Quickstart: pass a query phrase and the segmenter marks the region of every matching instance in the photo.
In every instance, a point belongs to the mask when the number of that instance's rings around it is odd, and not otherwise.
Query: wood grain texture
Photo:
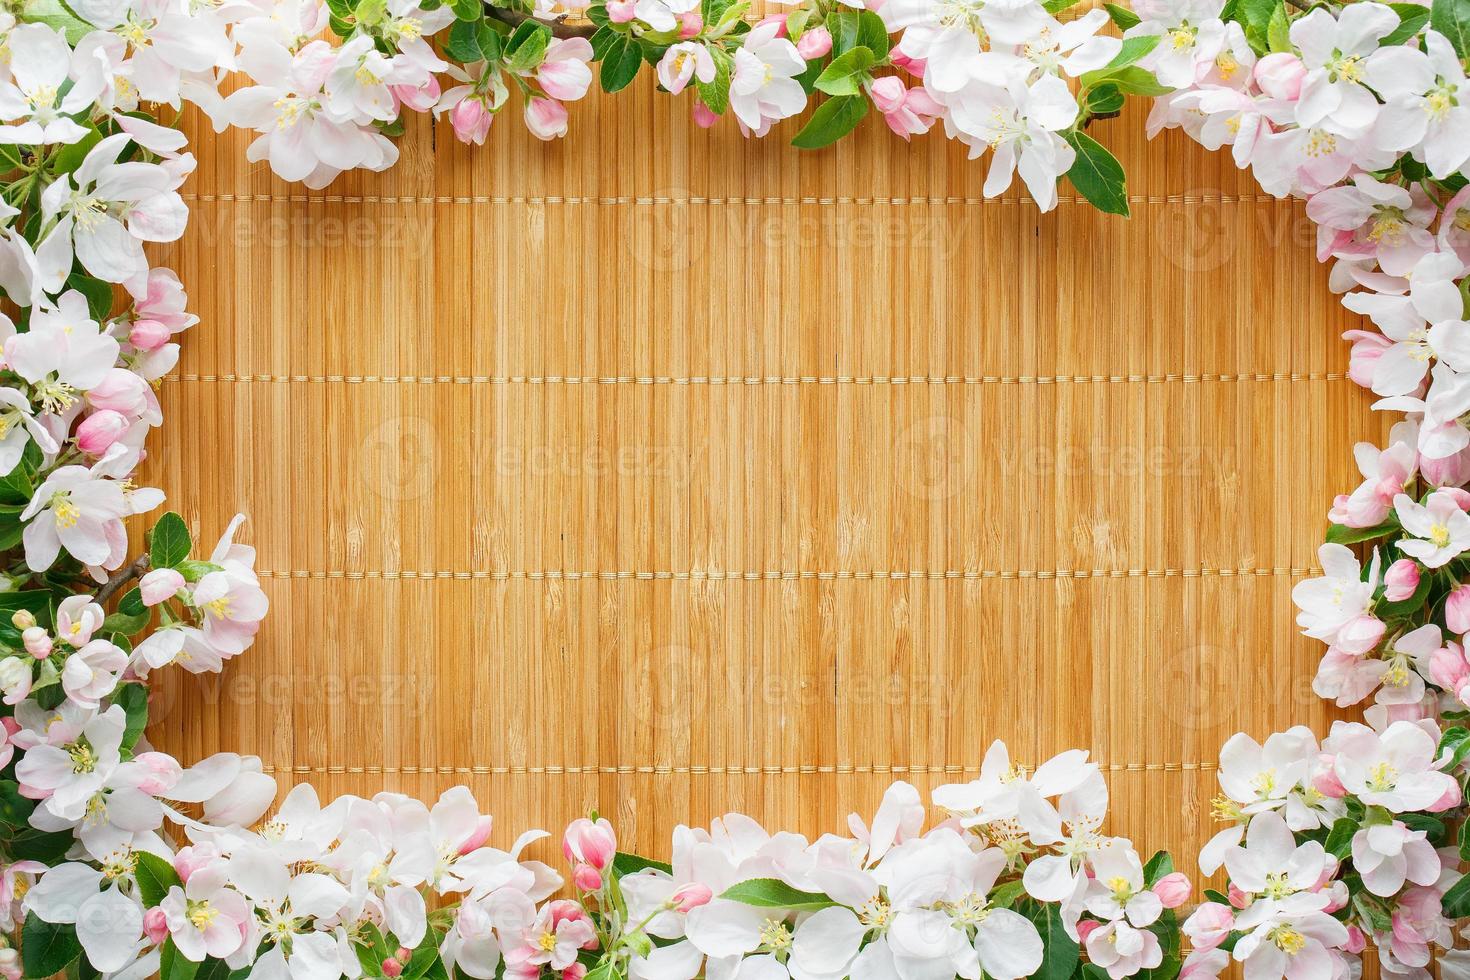
[[[938,138],[902,144],[871,120],[853,141],[818,155],[691,126],[686,101],[656,95],[645,78],[629,92],[576,106],[569,140],[541,145],[509,118],[475,151],[416,120],[393,171],[349,175],[322,192],[282,184],[245,160],[243,135],[200,139],[189,235],[162,258],[177,265],[202,319],[161,395],[168,418],[146,476],[206,538],[244,510],[274,608],[257,645],[218,677],[167,676],[151,737],[187,759],[225,748],[258,753],[286,784],[309,779],[325,794],[393,789],[429,796],[464,781],[498,817],[497,841],[529,825],[555,829],[593,805],[615,818],[627,847],[664,855],[669,828],[736,809],[813,836],[872,806],[894,777],[928,787],[971,775],[994,737],[1031,763],[1068,746],[1091,747],[1114,788],[1112,830],[1176,852],[1186,869],[1209,832],[1217,749],[1237,729],[1260,736],[1301,721],[1324,733],[1335,713],[1309,691],[1320,646],[1295,634],[1290,588],[1311,569],[1330,497],[1352,486],[1351,443],[1386,431],[1343,372],[1342,331],[1357,324],[1329,292],[1301,206],[1267,199],[1229,161],[1171,133],[1146,143],[1139,109],[1099,128],[1130,171],[1134,218],[1100,216],[1070,195],[1048,216],[1013,193],[983,201],[984,168]]]

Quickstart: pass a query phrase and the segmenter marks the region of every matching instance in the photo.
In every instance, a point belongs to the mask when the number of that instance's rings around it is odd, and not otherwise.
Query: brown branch
[[[590,23],[578,24],[569,22],[569,15],[563,14],[552,20],[542,20],[531,15],[510,10],[486,3],[485,8],[488,16],[508,25],[513,29],[528,20],[533,20],[546,25],[556,38],[590,38],[596,31],[596,26]]]
[[[151,559],[149,553],[144,553],[132,562],[116,572],[97,592],[94,601],[101,605],[105,605],[122,587],[145,573],[151,566]]]

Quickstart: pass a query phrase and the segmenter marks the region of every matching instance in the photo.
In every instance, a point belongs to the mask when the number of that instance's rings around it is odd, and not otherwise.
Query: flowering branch
[[[105,607],[108,601],[125,585],[144,574],[151,566],[151,555],[146,553],[139,556],[133,561],[111,576],[107,582],[98,590],[94,601]]]

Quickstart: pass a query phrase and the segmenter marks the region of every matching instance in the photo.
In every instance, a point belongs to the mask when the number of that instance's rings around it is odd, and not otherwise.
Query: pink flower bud
[[[1158,897],[1165,909],[1173,909],[1182,906],[1190,897],[1192,893],[1192,885],[1187,876],[1179,872],[1174,872],[1162,877],[1151,889]]]
[[[114,410],[130,417],[140,416],[147,407],[147,384],[141,377],[123,368],[114,368],[109,370],[100,383],[87,391],[86,400],[93,408]]]
[[[611,0],[606,5],[606,12],[610,21],[614,23],[626,23],[632,21],[636,14],[634,0]]]
[[[467,144],[482,145],[488,135],[493,116],[483,101],[476,98],[467,98],[462,100],[451,109],[449,115],[451,124],[457,138]]]
[[[182,777],[183,771],[179,763],[170,756],[161,752],[142,752],[135,756],[132,776],[139,790],[151,796],[162,797],[167,795]]]
[[[391,978],[399,977],[403,971],[403,965],[395,958],[390,957],[383,960],[381,964],[381,970],[384,976]]]
[[[558,899],[547,904],[546,909],[550,916],[552,926],[557,926],[566,921],[580,921],[588,916],[586,911],[580,903],[574,900],[566,899]]]
[[[182,574],[171,568],[153,569],[145,574],[139,582],[140,595],[145,606],[152,607],[171,598],[184,588],[186,583]]]
[[[1383,636],[1386,628],[1385,624],[1370,614],[1365,613],[1356,617],[1340,629],[1335,646],[1342,652],[1350,655],[1357,656],[1368,653],[1376,647]]]
[[[1096,929],[1101,927],[1102,923],[1095,920],[1082,920],[1077,923],[1076,929],[1080,940],[1085,943],[1090,933]]]
[[[209,842],[203,842],[182,848],[174,855],[173,866],[181,881],[187,884],[190,877],[198,870],[220,859],[222,855],[217,846]]]
[[[588,971],[586,966],[580,963],[575,962],[570,965],[561,971],[560,977],[564,980],[583,980]]]
[[[168,342],[172,334],[168,327],[159,321],[145,318],[135,322],[130,330],[129,339],[133,346],[140,350],[150,352],[155,351]]]
[[[612,826],[608,820],[601,818],[594,822],[587,818],[579,818],[568,825],[564,836],[563,847],[564,855],[569,862],[583,862],[598,870],[603,870],[610,864],[617,851],[617,839]]]
[[[891,75],[877,79],[873,82],[870,89],[870,95],[875,106],[883,113],[890,113],[902,107],[906,95],[907,87],[899,77]]]
[[[760,20],[756,26],[763,26],[769,24],[777,24],[776,38],[786,38],[788,35],[787,22],[787,15],[784,13],[773,13],[767,15]]]
[[[1335,756],[1323,752],[1318,758],[1319,768],[1312,780],[1313,788],[1324,795],[1334,799],[1340,799],[1346,796],[1347,791],[1337,775],[1335,769]]]
[[[168,938],[169,933],[166,915],[161,907],[154,907],[146,910],[143,917],[143,932],[152,944],[161,944]]]
[[[1451,592],[1445,601],[1445,619],[1446,625],[1450,632],[1457,635],[1463,635],[1470,631],[1470,585],[1460,585]]]
[[[679,39],[686,40],[696,37],[703,29],[703,21],[699,10],[695,9],[687,11],[680,15]]]
[[[1419,566],[1412,559],[1404,558],[1396,561],[1390,566],[1384,576],[1385,590],[1384,596],[1388,601],[1397,602],[1411,597],[1418,588],[1420,580]]]
[[[26,650],[36,659],[44,659],[51,653],[53,646],[52,638],[46,630],[38,626],[33,626],[23,631],[22,638]]]
[[[1452,642],[1436,650],[1429,657],[1428,672],[1432,681],[1441,688],[1451,691],[1458,691],[1470,677],[1470,665],[1466,661],[1461,648],[1458,644]]]
[[[915,59],[903,54],[896,46],[890,53],[890,59],[894,65],[903,69],[913,76],[922,79],[926,71],[927,63],[925,59]]]
[[[717,122],[718,116],[701,101],[695,101],[692,114],[694,123],[702,128],[710,128]]]
[[[551,140],[567,135],[568,112],[562,104],[554,99],[542,98],[531,98],[526,104],[524,114],[526,125],[533,135],[542,140]]]
[[[707,885],[697,882],[690,882],[676,889],[669,900],[670,906],[679,912],[686,914],[696,908],[707,904],[712,900],[713,892]]]
[[[1224,941],[1234,927],[1235,919],[1232,910],[1228,907],[1216,902],[1204,902],[1183,923],[1182,930],[1191,940],[1196,949],[1205,950],[1214,948]]]
[[[1422,456],[1419,461],[1419,469],[1422,476],[1435,487],[1454,486],[1461,486],[1470,481],[1470,447],[1448,456],[1438,459],[1432,459]]]
[[[89,455],[100,456],[114,443],[126,434],[130,426],[128,420],[119,412],[112,410],[103,410],[94,413],[83,420],[76,430],[76,441],[79,448]]]
[[[483,815],[478,818],[475,829],[461,842],[458,848],[458,853],[463,856],[483,846],[489,838],[493,824],[493,818],[488,815]]]
[[[1362,952],[1366,946],[1366,936],[1357,925],[1347,925],[1348,938],[1343,948],[1348,954],[1356,955]]]
[[[576,887],[587,892],[595,892],[600,890],[602,886],[602,876],[597,869],[587,864],[577,864],[573,871],[573,881]]]
[[[425,83],[420,86],[398,85],[390,87],[392,94],[404,105],[415,111],[426,112],[434,107],[441,95],[441,86],[436,76],[430,75]]]
[[[1253,901],[1249,893],[1240,890],[1232,881],[1227,888],[1227,895],[1231,905],[1238,909],[1244,909],[1250,906]]]
[[[803,59],[810,61],[824,56],[831,50],[833,42],[830,32],[825,26],[818,26],[803,33],[797,42],[797,51]]]
[[[1257,62],[1254,75],[1257,83],[1265,94],[1274,99],[1295,100],[1300,96],[1303,80],[1307,72],[1302,62],[1294,53],[1279,52],[1266,55]]]
[[[1352,341],[1348,374],[1351,381],[1365,388],[1371,388],[1378,360],[1382,353],[1394,343],[1375,331],[1356,330],[1345,331],[1343,338]]]

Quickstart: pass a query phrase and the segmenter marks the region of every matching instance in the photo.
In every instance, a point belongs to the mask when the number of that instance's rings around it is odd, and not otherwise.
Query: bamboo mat
[[[1329,292],[1302,207],[1265,198],[1228,160],[1173,134],[1145,142],[1142,106],[1097,128],[1131,175],[1134,218],[1105,218],[1065,196],[1046,216],[1017,194],[983,201],[984,168],[938,137],[903,144],[872,119],[844,146],[804,155],[778,138],[744,142],[730,125],[708,134],[644,78],[631,91],[574,106],[570,139],[541,145],[507,117],[478,151],[414,121],[395,170],[348,176],[321,192],[283,184],[243,158],[247,137],[198,127],[190,233],[161,259],[175,263],[202,318],[162,396],[167,419],[146,477],[209,539],[240,509],[274,606],[257,645],[217,678],[169,673],[152,738],[187,759],[226,749],[257,753],[288,784],[308,779],[325,794],[393,789],[429,796],[463,781],[495,815],[501,843],[528,825],[553,829],[595,805],[615,820],[628,847],[666,855],[669,829],[735,809],[813,836],[874,805],[894,777],[928,787],[971,775],[994,737],[1030,763],[1069,746],[1089,746],[1111,777],[1114,831],[1177,853],[1186,869],[1209,832],[1218,746],[1237,729],[1260,736],[1301,721],[1324,733],[1334,713],[1309,691],[1320,645],[1296,636],[1289,590],[1312,567],[1331,496],[1352,486],[1351,443],[1384,434],[1363,393],[1342,378],[1349,315]]]

